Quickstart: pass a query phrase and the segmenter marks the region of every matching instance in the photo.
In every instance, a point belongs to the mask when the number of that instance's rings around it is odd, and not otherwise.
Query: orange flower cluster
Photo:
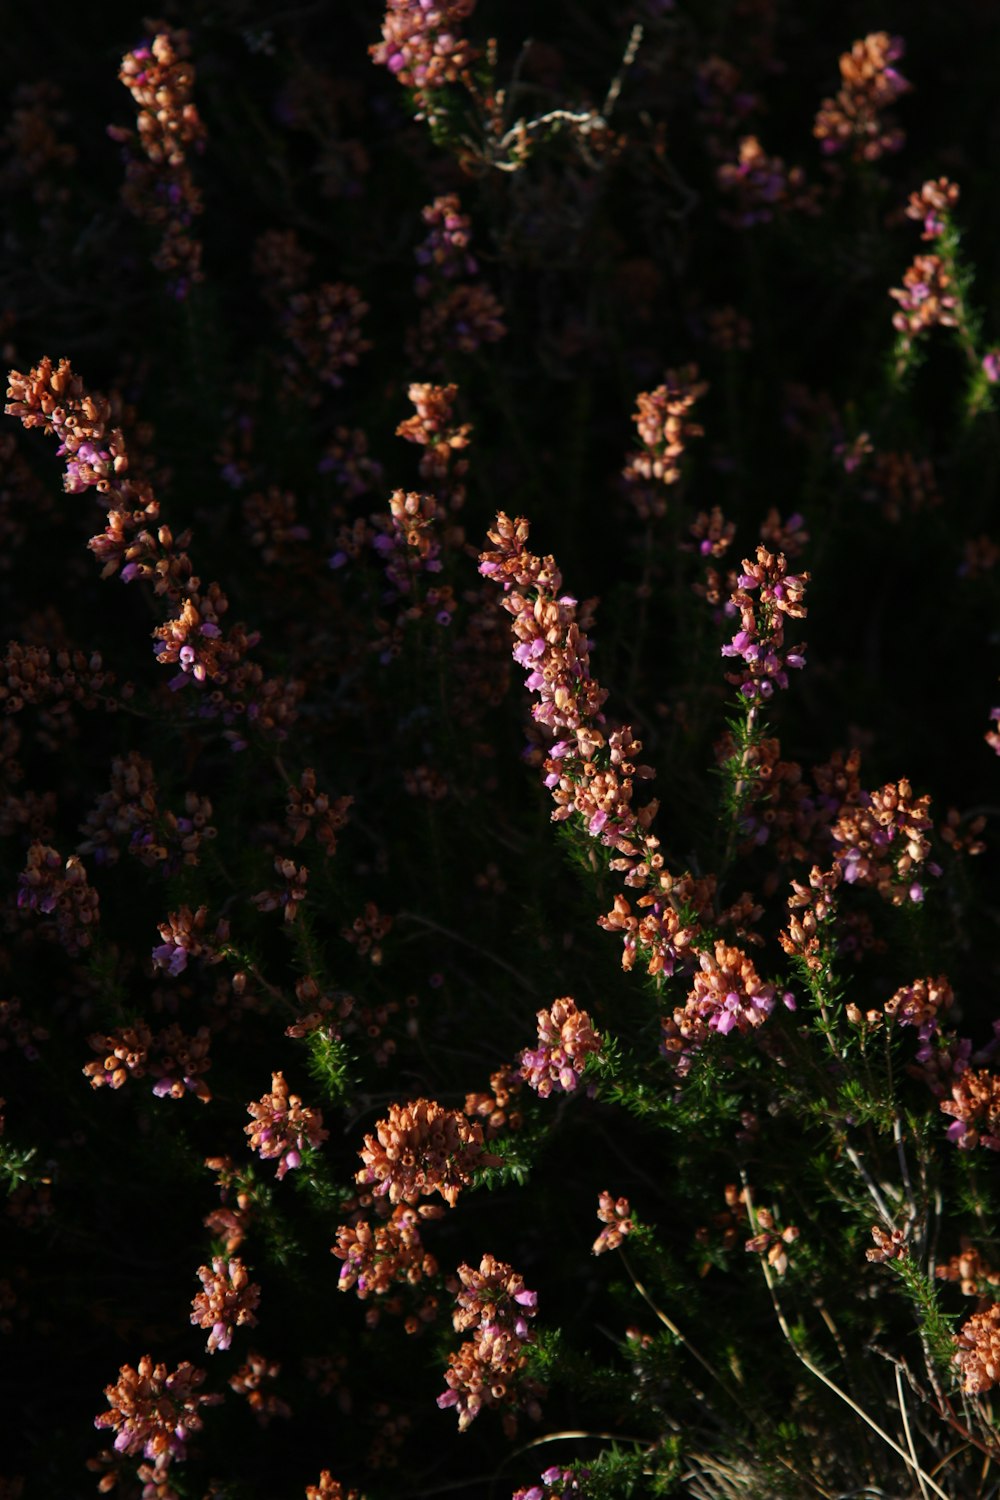
[[[195,912],[183,905],[178,911],[169,913],[166,922],[158,925],[162,943],[153,950],[153,966],[174,977],[183,972],[189,960],[198,959],[208,964],[219,963],[223,956],[221,950],[229,940],[229,925],[226,919],[219,919],[212,933],[207,932],[208,912],[207,906],[201,906]]]
[[[951,1007],[954,1001],[954,995],[947,977],[942,975],[935,978],[921,978],[897,990],[884,1006],[885,1015],[899,1025],[920,1028],[922,1035],[937,1027],[940,1015]]]
[[[194,1036],[187,1036],[175,1022],[154,1036],[144,1021],[140,1020],[133,1026],[125,1027],[111,1034],[95,1033],[88,1038],[88,1043],[99,1057],[84,1066],[83,1072],[94,1088],[108,1087],[118,1090],[131,1078],[139,1079],[149,1073],[157,1079],[152,1092],[159,1097],[180,1098],[191,1092],[203,1103],[211,1100],[211,1090],[202,1076],[212,1066],[209,1054],[211,1034],[207,1026],[200,1027]]]
[[[398,425],[396,435],[423,448],[419,464],[420,477],[446,492],[447,503],[452,510],[459,510],[464,502],[465,490],[461,481],[468,468],[468,460],[456,456],[469,446],[472,428],[470,423],[459,424],[454,421],[454,406],[459,388],[453,384],[443,386],[415,383],[409,386],[408,397],[415,408],[415,414]]]
[[[985,1287],[1000,1286],[1000,1273],[992,1269],[983,1259],[980,1253],[966,1237],[961,1237],[961,1253],[950,1258],[948,1262],[937,1266],[935,1274],[938,1279],[954,1283],[959,1282],[963,1294],[967,1296],[982,1296]]]
[[[299,845],[308,834],[319,843],[328,858],[336,852],[338,832],[349,822],[349,810],[355,799],[349,795],[331,799],[329,795],[318,790],[315,770],[307,767],[301,774],[298,786],[291,785],[288,790],[287,823],[293,846]]]
[[[979,1144],[993,1151],[1000,1151],[1000,1077],[986,1070],[966,1070],[951,1082],[951,1099],[942,1099],[939,1104],[940,1111],[954,1117],[954,1123],[948,1128],[947,1135],[960,1149],[970,1150]]]
[[[193,1298],[190,1320],[192,1324],[211,1330],[206,1349],[211,1354],[219,1349],[227,1350],[230,1346],[234,1328],[238,1326],[256,1326],[255,1311],[260,1301],[260,1286],[249,1281],[249,1275],[240,1258],[214,1257],[211,1266],[200,1266],[197,1273],[204,1289]]]
[[[863,794],[859,803],[842,811],[831,831],[835,847],[834,867],[847,884],[875,888],[883,899],[896,906],[909,902],[918,904],[923,901],[924,891],[919,878],[925,868],[930,875],[940,875],[940,868],[928,860],[931,846],[926,835],[934,827],[929,814],[930,796],[914,799],[910,782],[904,778],[869,794]]]
[[[305,1500],[363,1500],[363,1496],[355,1489],[346,1490],[339,1481],[334,1480],[327,1469],[321,1472],[318,1485],[307,1485],[305,1492]]]
[[[803,168],[796,166],[788,168],[781,157],[767,155],[757,136],[748,136],[739,141],[737,161],[720,163],[716,171],[716,182],[727,203],[719,216],[734,228],[747,228],[771,221],[778,210],[816,214],[819,206],[817,189],[809,186]]]
[[[938,238],[944,229],[946,216],[953,210],[959,199],[960,194],[958,186],[942,175],[939,179],[926,181],[919,190],[911,193],[905,212],[908,217],[923,225],[922,239],[930,241]]]
[[[109,127],[109,136],[126,146],[126,178],[122,197],[132,214],[159,231],[162,243],[153,258],[153,265],[168,276],[173,293],[179,301],[186,297],[192,284],[202,280],[200,242],[190,233],[194,218],[203,208],[188,162],[189,152],[203,150],[207,136],[192,97],[195,74],[189,59],[189,33],[177,30],[157,34],[148,46],[138,47],[123,58],[119,77],[139,107],[138,134],[118,127]]]
[[[338,1226],[335,1244],[330,1252],[343,1262],[338,1281],[339,1290],[346,1291],[356,1287],[358,1298],[379,1297],[390,1311],[402,1311],[402,1303],[388,1300],[391,1287],[400,1284],[414,1286],[438,1274],[438,1260],[424,1248],[419,1227],[421,1219],[436,1218],[445,1211],[434,1205],[423,1205],[418,1209],[402,1203],[396,1205],[387,1222],[373,1226],[365,1220]],[[415,1333],[435,1319],[438,1310],[437,1297],[429,1294],[414,1313],[407,1317],[404,1325],[408,1333]],[[369,1326],[375,1326],[379,1316],[378,1309],[372,1309],[367,1319]]]
[[[235,1393],[246,1397],[247,1403],[261,1427],[265,1429],[274,1417],[291,1417],[290,1405],[274,1393],[262,1389],[264,1381],[275,1380],[281,1371],[280,1363],[270,1361],[257,1352],[251,1351],[246,1361],[229,1380],[228,1384]]]
[[[875,1246],[866,1250],[866,1259],[870,1262],[877,1264],[906,1259],[909,1253],[906,1241],[906,1233],[903,1229],[895,1228],[888,1234],[879,1225],[871,1226],[871,1233]]]
[[[551,1010],[541,1010],[537,1013],[538,1043],[536,1048],[523,1050],[519,1057],[520,1073],[529,1086],[543,1098],[554,1092],[573,1092],[578,1087],[586,1057],[600,1053],[601,1039],[594,1030],[590,1016],[584,1011],[579,1010],[571,996],[554,1000]]]
[[[109,1409],[96,1417],[94,1426],[116,1432],[114,1446],[118,1453],[131,1456],[140,1453],[154,1463],[154,1482],[163,1483],[172,1461],[184,1459],[188,1438],[202,1429],[201,1408],[222,1402],[222,1395],[198,1393],[206,1374],[185,1360],[171,1374],[164,1363],[154,1365],[152,1356],[144,1355],[136,1370],[127,1365],[121,1367],[118,1381],[104,1388]]]
[[[376,1196],[388,1195],[390,1203],[415,1205],[420,1198],[436,1192],[453,1208],[462,1188],[470,1183],[476,1166],[500,1165],[500,1159],[483,1151],[483,1127],[467,1119],[461,1111],[446,1109],[432,1100],[421,1098],[404,1105],[392,1104],[387,1118],[377,1123],[375,1135],[367,1135],[359,1152],[364,1165],[355,1178],[361,1186],[372,1186]]]
[[[428,106],[428,91],[469,79],[470,70],[480,53],[460,33],[460,24],[474,12],[475,0],[389,0],[382,26],[382,41],[368,48],[373,61],[393,73],[401,85],[415,91],[415,101],[422,109]]]
[[[891,288],[889,294],[899,305],[899,310],[892,315],[893,327],[903,335],[905,348],[915,338],[933,327],[958,327],[958,295],[953,279],[941,257],[936,254],[917,255],[904,273],[902,288]]]
[[[667,370],[663,383],[651,391],[639,393],[633,418],[642,447],[630,456],[622,472],[628,487],[628,494],[641,519],[660,518],[666,514],[667,502],[666,490],[681,479],[681,462],[690,441],[704,435],[704,428],[690,417],[693,407],[708,392],[708,383],[698,379],[698,367],[693,364],[678,370]]]
[[[832,156],[849,148],[854,161],[876,161],[886,154],[900,151],[906,136],[885,113],[912,86],[893,66],[905,51],[903,40],[878,31],[859,40],[839,60],[841,87],[835,97],[824,100],[816,116],[813,131],[825,155]]]
[[[675,1008],[672,1017],[663,1019],[663,1048],[668,1053],[684,1053],[703,1044],[714,1031],[724,1036],[734,1029],[745,1035],[761,1026],[773,1010],[776,998],[774,985],[761,980],[751,960],[737,948],[717,940],[712,953],[702,951],[698,955],[699,970],[684,1006]],[[794,1009],[790,996],[784,996],[786,1005]]]
[[[461,211],[457,194],[437,198],[421,212],[430,232],[415,252],[421,269],[414,283],[418,296],[426,301],[416,327],[407,331],[406,353],[416,366],[438,367],[447,352],[473,353],[485,343],[497,342],[507,334],[501,305],[485,281],[468,279],[478,274],[478,264],[470,252],[471,222]]]
[[[281,1180],[288,1171],[301,1165],[301,1154],[306,1145],[314,1149],[328,1138],[329,1132],[324,1128],[321,1111],[303,1105],[300,1097],[289,1092],[283,1073],[272,1073],[271,1092],[247,1106],[253,1122],[244,1127],[252,1148],[264,1159],[278,1159],[277,1179]]]
[[[624,1197],[614,1198],[610,1192],[604,1191],[600,1193],[597,1217],[606,1226],[599,1234],[592,1247],[592,1254],[601,1254],[618,1248],[634,1227],[629,1200]]]
[[[523,1373],[526,1362],[524,1347],[532,1341],[528,1320],[536,1314],[537,1294],[526,1289],[522,1277],[513,1271],[512,1267],[485,1254],[478,1270],[465,1264],[458,1268],[459,1283],[453,1322],[457,1331],[475,1330],[475,1335],[451,1355],[445,1378],[448,1389],[437,1398],[439,1408],[455,1407],[460,1431],[465,1431],[482,1409],[506,1408],[502,1422],[508,1437],[517,1429],[512,1407],[522,1407],[536,1420],[541,1415],[537,1399],[542,1389]]]
[[[88,883],[87,872],[78,857],[70,856],[64,861],[56,849],[36,841],[29,847],[25,869],[18,877],[18,907],[23,913],[32,912],[53,919],[41,929],[53,937],[70,956],[77,956],[92,944],[92,929],[99,921],[99,895]]]
[[[1000,1304],[994,1302],[967,1320],[955,1337],[956,1351],[953,1362],[960,1375],[962,1391],[965,1395],[980,1396],[1000,1383]]]
[[[517,1131],[523,1123],[523,1116],[515,1104],[516,1098],[523,1088],[523,1081],[518,1070],[509,1065],[504,1065],[490,1076],[490,1092],[474,1092],[467,1094],[464,1106],[464,1113],[471,1118],[477,1117],[485,1122],[484,1133],[487,1140],[495,1138],[502,1130]]]
[[[110,790],[102,795],[80,829],[88,836],[78,847],[79,854],[93,854],[97,864],[110,867],[118,863],[122,847],[147,868],[160,868],[165,876],[175,874],[183,866],[197,866],[201,841],[215,839],[217,831],[211,823],[212,802],[191,791],[185,793],[184,810],[180,817],[159,807],[153,763],[136,751],[112,760]]]

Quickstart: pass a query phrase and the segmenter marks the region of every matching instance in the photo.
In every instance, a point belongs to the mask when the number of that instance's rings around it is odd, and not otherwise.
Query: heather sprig
[[[0,68],[0,177],[9,210],[0,244],[0,341],[13,371],[0,456],[0,588],[8,621],[1,670],[0,1324],[15,1420],[0,1462],[0,1497],[116,1490],[124,1500],[265,1500],[501,1489],[529,1500],[907,1494],[966,1500],[1000,1453],[989,1405],[1000,1382],[995,1157],[1000,1145],[1000,1023],[994,1022],[996,725],[988,725],[1000,545],[993,526],[1000,360],[977,310],[997,301],[988,257],[972,273],[967,246],[991,243],[988,134],[966,129],[925,69],[929,45],[976,120],[989,109],[981,5],[913,16],[906,44],[922,119],[904,143],[903,38],[786,25],[770,4],[688,8],[663,0],[523,37],[518,8],[408,0],[248,19],[197,1],[181,33],[158,21],[102,57],[86,13],[66,13],[55,52],[29,28]],[[123,217],[105,122],[121,118],[121,54],[139,125],[121,132],[127,198],[161,276]]]

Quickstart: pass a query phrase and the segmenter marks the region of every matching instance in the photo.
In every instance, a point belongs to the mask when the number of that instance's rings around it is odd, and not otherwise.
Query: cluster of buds
[[[437,1192],[453,1208],[462,1188],[470,1184],[476,1167],[500,1165],[500,1159],[485,1152],[482,1126],[470,1120],[460,1111],[446,1109],[437,1102],[422,1098],[405,1105],[393,1104],[386,1119],[378,1122],[375,1135],[367,1135],[359,1152],[364,1165],[355,1178],[362,1187],[371,1187],[376,1196],[387,1196],[392,1204],[402,1203],[415,1206],[420,1198]]]
[[[408,358],[439,368],[444,355],[451,351],[466,354],[476,353],[484,344],[494,343],[506,336],[507,329],[503,319],[503,309],[495,294],[484,282],[458,284],[435,299],[423,309],[415,329],[408,333],[406,343]]]
[[[899,305],[892,319],[893,326],[902,336],[904,348],[908,348],[912,340],[933,327],[957,327],[959,323],[959,299],[953,277],[939,254],[922,254],[917,256],[904,273],[902,288],[891,288],[889,294]]]
[[[831,920],[836,911],[836,890],[841,878],[838,870],[824,871],[814,865],[811,869],[807,885],[796,880],[791,880],[792,892],[787,901],[790,915],[787,927],[779,933],[779,941],[786,954],[802,961],[811,973],[819,973],[825,961],[822,930]]]
[[[584,1484],[590,1473],[589,1469],[583,1468],[579,1472],[555,1464],[540,1474],[540,1484],[520,1488],[513,1493],[512,1500],[571,1500],[571,1497],[585,1494]]]
[[[759,110],[761,102],[759,96],[745,86],[741,70],[719,55],[712,55],[696,66],[694,82],[695,95],[698,106],[696,118],[705,131],[705,145],[710,155],[718,160],[725,154],[727,147],[744,129],[750,117]]]
[[[100,653],[85,654],[78,650],[50,650],[40,645],[27,645],[11,641],[0,661],[0,705],[7,716],[21,711],[26,704],[36,705],[43,710],[42,716],[65,736],[69,702],[75,702],[85,709],[93,709],[100,701],[112,712],[118,707],[117,699],[111,691],[115,682],[114,674],[105,669]],[[132,697],[132,684],[125,684],[120,691],[122,698]]]
[[[209,800],[189,791],[185,794],[184,812],[180,816],[160,809],[157,799],[157,787],[152,762],[134,750],[112,761],[110,790],[102,795],[80,829],[88,836],[78,847],[79,854],[92,854],[97,865],[110,867],[118,863],[122,846],[146,868],[160,868],[165,876],[176,874],[181,867],[198,865],[201,840],[215,838],[217,830],[211,824],[212,806]]]
[[[525,1288],[523,1278],[508,1265],[486,1253],[478,1269],[464,1264],[458,1268],[459,1283],[453,1320],[456,1331],[473,1331],[473,1337],[452,1354],[445,1378],[448,1389],[437,1398],[439,1408],[455,1407],[460,1431],[465,1431],[482,1409],[505,1407],[504,1429],[510,1435],[516,1423],[510,1408],[522,1405],[537,1419],[539,1387],[523,1376],[525,1346],[532,1341],[529,1320],[535,1316],[538,1294]]]
[[[246,1106],[253,1122],[244,1127],[251,1147],[265,1160],[276,1159],[278,1163],[276,1178],[280,1181],[288,1171],[301,1166],[303,1149],[315,1149],[328,1138],[329,1132],[323,1127],[321,1110],[303,1106],[301,1097],[290,1093],[282,1072],[274,1072],[272,1076],[271,1092]]]
[[[919,878],[924,869],[933,876],[941,875],[940,866],[928,860],[930,844],[926,835],[934,827],[929,814],[930,796],[914,799],[909,781],[904,778],[873,793],[862,793],[857,803],[843,810],[831,830],[834,846],[834,867],[846,883],[876,889],[883,899],[897,906],[910,902],[917,905],[924,899],[924,889]]]
[[[298,522],[298,503],[294,493],[271,484],[265,492],[253,491],[242,500],[245,534],[251,546],[259,551],[263,563],[268,566],[292,561],[295,556],[294,550],[289,544],[307,542],[311,535],[309,527]]]
[[[802,619],[807,613],[803,600],[810,574],[792,575],[787,572],[787,560],[783,554],[774,554],[760,544],[755,560],[743,559],[743,571],[731,599],[732,606],[740,615],[740,628],[729,643],[721,648],[722,656],[742,659],[743,667],[739,672],[726,674],[726,680],[738,688],[743,698],[755,708],[763,700],[770,698],[776,688],[788,688],[786,667],[799,668],[805,665],[804,648],[785,650],[784,631],[786,618]]]
[[[424,383],[414,383],[409,386],[408,397],[415,409],[414,415],[400,423],[396,430],[396,435],[423,448],[419,465],[420,477],[436,486],[439,494],[445,495],[450,510],[459,510],[464,502],[465,490],[461,481],[468,468],[467,460],[459,455],[469,446],[472,427],[467,423],[459,424],[454,420],[454,407],[459,388],[452,384],[442,386]]]
[[[273,1392],[262,1389],[264,1382],[276,1380],[281,1370],[280,1362],[270,1361],[258,1352],[251,1351],[245,1362],[228,1381],[230,1388],[238,1395],[244,1396],[260,1427],[266,1428],[274,1417],[291,1417],[291,1407]]]
[[[255,1311],[260,1301],[260,1286],[250,1282],[247,1270],[239,1258],[215,1257],[211,1266],[200,1266],[197,1273],[204,1289],[193,1298],[190,1323],[211,1330],[207,1345],[208,1353],[229,1349],[235,1326],[256,1326]]]
[[[428,107],[430,92],[446,85],[470,81],[470,70],[480,54],[460,32],[461,25],[472,13],[476,0],[389,0],[382,26],[382,41],[368,48],[373,61],[393,73],[401,85],[414,91],[415,102],[422,111]]]
[[[119,76],[138,106],[137,132],[110,126],[108,134],[126,148],[126,179],[122,197],[131,213],[161,233],[161,244],[153,258],[153,265],[168,276],[172,292],[179,301],[186,297],[192,284],[201,280],[201,244],[191,233],[194,217],[201,212],[201,199],[188,164],[189,153],[204,150],[205,130],[192,99],[195,73],[189,58],[188,34],[184,31],[159,32],[150,43],[124,55]]]
[[[265,889],[250,898],[259,911],[281,910],[286,924],[295,921],[300,905],[307,899],[308,868],[304,865],[297,865],[293,859],[278,855],[274,861],[274,868],[282,883],[279,887]]]
[[[342,929],[341,934],[344,940],[353,946],[360,957],[367,958],[370,963],[377,967],[381,962],[383,957],[382,942],[392,929],[393,919],[389,914],[381,912],[375,903],[367,902],[363,912],[357,916],[349,926]]]
[[[680,481],[682,459],[691,440],[704,435],[704,428],[691,417],[692,408],[708,391],[708,383],[699,380],[697,366],[692,364],[677,371],[667,370],[663,383],[651,391],[639,393],[633,418],[641,444],[639,450],[630,455],[622,473],[629,497],[641,519],[660,518],[666,513],[668,489]]]
[[[578,618],[576,598],[562,593],[562,576],[552,557],[539,558],[527,550],[529,523],[521,517],[514,522],[502,511],[488,535],[496,550],[482,552],[479,572],[503,585],[502,607],[513,617],[514,658],[527,672],[526,687],[539,695],[531,714],[548,736],[557,737],[545,761],[546,782],[557,804],[552,816],[556,822],[577,813],[588,833],[632,863],[644,847],[656,845],[647,831],[658,807],[655,801],[638,810],[632,808],[633,778],[648,779],[653,772],[634,761],[642,747],[627,726],[605,737],[602,707],[608,695],[590,672],[590,643],[584,632],[590,622],[586,606]]]
[[[93,929],[99,920],[99,894],[89,885],[85,868],[76,856],[70,856],[64,861],[56,849],[36,841],[29,847],[25,869],[18,876],[17,906],[21,912],[39,914],[53,919],[43,930],[50,933],[69,956],[77,956],[91,944]]]
[[[344,282],[308,285],[308,274],[314,257],[301,247],[294,231],[266,231],[256,241],[252,264],[264,298],[271,309],[286,343],[278,357],[282,394],[286,401],[317,406],[322,398],[322,386],[338,390],[344,383],[343,371],[358,365],[361,356],[373,346],[362,336],[361,324],[369,309],[357,288]],[[238,468],[232,475],[241,481]]]
[[[509,1065],[505,1065],[491,1075],[489,1092],[474,1092],[467,1094],[463,1112],[471,1118],[477,1118],[484,1121],[484,1133],[487,1140],[494,1138],[504,1130],[517,1131],[523,1123],[523,1116],[514,1101],[523,1088],[523,1081],[519,1070]]]
[[[288,346],[281,359],[284,395],[291,401],[304,400],[315,406],[322,398],[316,383],[338,390],[344,383],[343,370],[356,367],[362,354],[371,349],[371,343],[361,335],[361,324],[369,309],[357,288],[338,281],[293,293],[283,308],[280,321]]]
[[[202,1075],[212,1066],[209,1054],[211,1033],[208,1027],[200,1027],[194,1036],[187,1036],[175,1022],[154,1035],[141,1019],[132,1026],[124,1027],[110,1034],[96,1033],[88,1037],[88,1044],[98,1057],[84,1066],[83,1072],[94,1088],[108,1087],[117,1091],[131,1078],[138,1079],[148,1074],[154,1077],[153,1093],[158,1097],[180,1098],[189,1092],[202,1102],[208,1102],[213,1095]]]
[[[1000,1382],[1000,1304],[992,1302],[983,1310],[975,1314],[964,1323],[955,1338],[956,1351],[953,1358],[953,1363],[960,1377],[963,1394],[974,1396],[985,1394]]]
[[[606,736],[598,731],[577,730],[574,740],[561,740],[552,746],[544,765],[546,784],[556,805],[552,815],[552,821],[562,821],[576,814],[590,835],[626,857],[638,854],[636,839],[645,836],[659,804],[655,799],[638,809],[632,807],[634,779],[649,780],[654,774],[651,768],[635,761],[643,746],[627,726]]]
[[[922,224],[922,240],[932,241],[940,237],[946,226],[947,218],[957,204],[960,194],[959,187],[944,176],[938,179],[926,181],[920,189],[911,193],[905,212],[907,217]]]
[[[310,1485],[306,1486],[305,1494],[306,1500],[363,1500],[360,1492],[354,1489],[345,1489],[341,1483],[333,1479],[330,1471],[325,1470],[321,1472],[318,1485]]]
[[[318,790],[315,770],[306,767],[301,774],[298,786],[290,785],[288,792],[286,822],[293,846],[299,845],[308,835],[319,843],[328,858],[336,852],[337,835],[349,820],[349,810],[355,799],[349,794],[332,800],[329,795]]]
[[[114,1448],[117,1453],[129,1456],[139,1454],[153,1461],[156,1481],[164,1484],[171,1462],[185,1459],[187,1441],[204,1426],[200,1409],[222,1402],[222,1395],[198,1393],[206,1374],[185,1361],[169,1374],[165,1364],[154,1364],[151,1355],[144,1355],[137,1369],[125,1365],[121,1367],[118,1381],[104,1389],[109,1409],[95,1418],[95,1427],[115,1431]]]
[[[780,1229],[772,1210],[758,1206],[754,1211],[757,1231],[745,1244],[745,1252],[766,1256],[768,1264],[779,1276],[785,1276],[789,1263],[787,1248],[799,1238],[800,1232],[797,1226],[789,1225]]]
[[[954,1119],[947,1131],[948,1139],[964,1150],[973,1150],[978,1144],[992,1151],[1000,1151],[1000,1077],[986,1070],[974,1070],[966,1068],[951,1083],[951,1098],[939,1100],[939,1109]]]
[[[453,193],[437,197],[422,210],[422,218],[429,231],[425,239],[416,249],[415,257],[420,270],[413,287],[418,297],[426,298],[438,282],[465,280],[478,275],[479,266],[470,250],[471,236],[471,220],[462,211],[458,195]]]
[[[717,940],[713,954],[705,951],[698,953],[699,970],[695,974],[692,988],[683,1007],[676,1007],[672,1017],[663,1021],[663,1048],[668,1053],[686,1053],[704,1043],[713,1032],[724,1036],[734,1029],[745,1035],[763,1025],[773,1010],[777,999],[774,985],[761,980],[751,960],[737,948]],[[787,993],[783,998],[787,1008],[794,1009],[794,999]]]
[[[19,84],[13,92],[11,114],[0,135],[0,149],[3,159],[0,169],[0,187],[7,191],[23,188],[30,191],[36,204],[41,207],[64,203],[69,195],[65,182],[66,175],[75,165],[78,154],[76,146],[60,140],[60,132],[69,122],[69,114],[61,105],[62,91],[51,79]]]
[[[420,1220],[439,1216],[445,1210],[429,1204],[416,1209],[406,1204],[397,1204],[387,1222],[373,1226],[366,1220],[338,1226],[336,1241],[330,1252],[342,1261],[338,1284],[340,1291],[355,1289],[360,1300],[376,1297],[385,1301],[394,1285],[414,1286],[437,1275],[438,1262],[424,1247],[420,1232]],[[405,1322],[406,1332],[416,1333],[437,1315],[437,1300],[431,1295]],[[379,1316],[376,1309],[369,1322],[372,1326]]]
[[[225,1256],[232,1256],[242,1243],[254,1214],[255,1195],[248,1176],[242,1176],[236,1170],[230,1157],[208,1157],[204,1165],[217,1174],[221,1206],[211,1211],[202,1222],[211,1233],[224,1241]],[[230,1204],[230,1195],[234,1195],[234,1205]]]
[[[854,161],[874,162],[886,154],[899,151],[904,143],[905,135],[885,113],[911,86],[893,66],[905,51],[903,40],[879,31],[855,42],[850,51],[839,58],[841,87],[835,97],[824,100],[815,119],[813,131],[825,156],[833,156],[849,148]]]
[[[590,673],[590,642],[583,632],[590,622],[587,610],[581,623],[577,618],[577,599],[562,593],[562,576],[552,556],[541,558],[528,551],[529,523],[522,517],[512,522],[503,511],[497,515],[496,528],[487,534],[495,549],[482,552],[478,571],[503,585],[502,607],[513,617],[514,659],[528,672],[526,687],[540,696],[532,708],[533,719],[553,734],[603,724],[601,709],[608,695]]]
[[[929,977],[918,979],[896,991],[884,1006],[885,1016],[899,1026],[917,1028],[921,1048],[917,1055],[918,1061],[924,1061],[930,1054],[931,1039],[940,1032],[940,1018],[954,1003],[954,993],[945,975],[935,978]]]
[[[385,565],[386,575],[398,595],[408,596],[412,593],[414,578],[421,572],[436,574],[442,571],[441,544],[435,530],[436,523],[443,519],[443,509],[435,496],[397,490],[390,496],[390,514],[372,518],[380,533],[372,544]]]
[[[879,1264],[906,1259],[909,1254],[906,1238],[906,1230],[896,1227],[888,1234],[879,1225],[871,1226],[871,1234],[875,1245],[866,1250],[866,1259],[872,1263]]]
[[[961,1292],[967,1296],[983,1296],[988,1288],[1000,1286],[1000,1273],[992,1269],[983,1259],[979,1252],[964,1235],[960,1240],[961,1248],[960,1253],[936,1267],[935,1274],[938,1279],[960,1284]]]
[[[437,198],[422,210],[422,217],[430,232],[415,252],[419,268],[414,288],[424,303],[417,326],[408,332],[406,340],[407,355],[416,364],[438,364],[447,352],[473,353],[485,343],[496,342],[507,334],[500,303],[484,281],[469,279],[478,273],[478,264],[470,252],[471,222],[461,210],[457,194]]]
[[[571,996],[554,1000],[551,1010],[542,1009],[537,1013],[538,1045],[533,1049],[525,1049],[519,1056],[520,1073],[525,1082],[544,1099],[554,1092],[572,1093],[578,1088],[586,1058],[600,1053],[601,1039],[594,1030],[589,1014],[578,1009]]]
[[[714,891],[714,876],[701,881],[687,873],[676,878],[662,868],[662,858],[647,849],[648,860],[632,867],[626,874],[626,884],[641,889],[655,872],[656,878],[652,889],[646,891],[636,900],[642,916],[635,914],[628,899],[620,893],[615,896],[612,911],[597,918],[599,925],[607,931],[619,931],[623,934],[622,968],[628,973],[642,957],[649,975],[669,977],[687,960],[701,931],[701,919],[709,915]],[[612,861],[612,868],[622,867],[627,861]],[[653,839],[647,835],[647,847],[652,845]]]
[[[185,905],[176,912],[169,913],[166,923],[158,924],[162,942],[152,952],[154,968],[176,977],[186,969],[189,960],[199,959],[208,964],[221,962],[223,950],[229,939],[229,925],[226,919],[220,917],[211,933],[207,930],[208,910],[204,904],[194,912]]]
[[[898,525],[908,515],[935,508],[943,502],[937,484],[933,463],[927,457],[919,458],[910,451],[883,450],[874,455],[869,469],[868,480],[862,492],[864,500],[879,505],[886,520]]]
[[[723,222],[740,229],[771,222],[777,211],[785,210],[814,214],[818,211],[817,190],[808,185],[803,168],[795,166],[788,168],[782,158],[768,155],[755,135],[740,139],[736,162],[722,162],[715,171],[717,184],[727,203],[720,213]]]
[[[158,1097],[181,1098],[190,1092],[202,1103],[208,1103],[213,1096],[202,1075],[211,1067],[210,1050],[211,1031],[207,1026],[201,1026],[193,1036],[186,1035],[177,1024],[172,1024],[158,1034],[147,1070],[156,1078],[152,1092]]]
[[[610,1192],[604,1191],[600,1194],[597,1216],[605,1227],[600,1232],[592,1247],[592,1254],[601,1254],[618,1248],[635,1227],[629,1200],[624,1197],[614,1198]]]

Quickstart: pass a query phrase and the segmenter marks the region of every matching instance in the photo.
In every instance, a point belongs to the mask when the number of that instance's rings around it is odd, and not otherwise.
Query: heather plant
[[[0,1500],[99,1493],[135,1500],[424,1497],[969,1498],[996,1494],[1000,1368],[1000,1083],[996,889],[998,348],[989,130],[991,18],[972,0],[931,12],[817,10],[815,26],[782,1],[542,8],[402,0],[317,11],[198,3],[138,25],[133,14],[77,15],[46,43],[23,27],[2,63],[0,325],[9,374],[1,445],[3,962],[0,1002],[0,1330],[5,1414]]]

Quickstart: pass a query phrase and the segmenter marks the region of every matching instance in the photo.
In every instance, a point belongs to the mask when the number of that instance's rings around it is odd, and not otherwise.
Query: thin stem
[[[911,1456],[912,1463],[924,1500],[928,1500],[928,1494],[924,1479],[923,1473],[918,1464],[904,1398],[900,1368],[898,1364],[894,1368],[898,1404],[902,1420],[907,1446]]]
[[[761,1257],[760,1262],[780,1329],[793,1353],[808,1371],[851,1409],[889,1447],[912,1469],[918,1478],[922,1478],[941,1500],[950,1500],[949,1496],[920,1468],[919,1464],[844,1391],[822,1371],[796,1343],[781,1306],[771,1271],[765,1257]],[[758,1232],[757,1220],[748,1183],[744,1176],[745,1201],[754,1232]]]

